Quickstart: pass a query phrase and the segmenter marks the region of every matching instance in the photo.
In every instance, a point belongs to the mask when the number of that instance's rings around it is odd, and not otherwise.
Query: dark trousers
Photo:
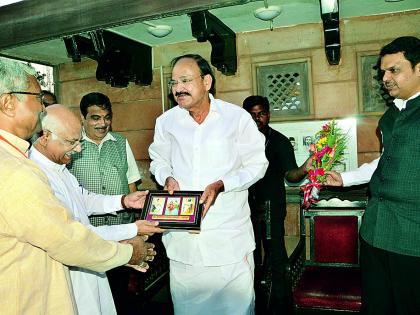
[[[408,256],[394,253],[374,247],[367,243],[361,238],[360,261],[362,273],[362,315],[420,315],[420,257]]]
[[[128,314],[129,303],[128,292],[128,287],[129,277],[131,270],[127,267],[122,266],[110,270],[106,272],[110,286],[114,301],[117,312],[118,315],[124,315]]]
[[[267,229],[266,221],[261,219],[253,218],[253,224],[256,243],[256,248],[254,252],[255,270],[256,311],[256,315],[263,314],[279,314],[286,315],[291,314],[291,289],[286,280],[286,267],[288,259],[284,241],[284,218],[278,217],[271,217],[271,238],[267,239],[266,235]],[[271,289],[267,288],[271,283]],[[264,258],[261,256],[264,251]],[[261,281],[265,282],[262,285]]]

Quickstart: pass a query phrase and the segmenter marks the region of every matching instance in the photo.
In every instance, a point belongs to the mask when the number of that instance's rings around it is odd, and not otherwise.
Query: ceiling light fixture
[[[142,23],[148,26],[147,30],[148,32],[149,33],[154,36],[160,38],[164,37],[168,35],[173,31],[173,27],[168,25],[158,24],[160,25],[155,25],[149,22],[143,21]]]
[[[259,8],[254,11],[254,16],[264,21],[270,21],[270,30],[273,30],[273,19],[280,15],[281,11],[281,7],[276,5],[268,6],[267,0],[264,0],[264,7]]]

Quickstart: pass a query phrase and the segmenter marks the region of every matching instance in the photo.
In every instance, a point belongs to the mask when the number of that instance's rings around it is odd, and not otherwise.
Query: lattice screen
[[[257,66],[257,84],[258,94],[265,96],[269,99],[271,116],[276,117],[291,115],[306,115],[310,114],[310,109],[308,87],[308,63],[305,61],[285,64],[281,64],[261,66]]]
[[[361,88],[363,97],[362,102],[362,111],[370,113],[383,112],[385,111],[387,104],[391,103],[393,99],[389,95],[386,90],[383,89],[381,82],[378,78],[378,71],[376,66],[379,55],[369,55],[367,56],[361,56],[361,68],[362,73],[361,78]]]

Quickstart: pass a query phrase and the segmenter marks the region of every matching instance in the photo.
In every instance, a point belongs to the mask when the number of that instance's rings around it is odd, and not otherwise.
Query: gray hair
[[[36,77],[36,70],[27,64],[3,57],[0,57],[0,94],[7,93],[13,91],[27,91],[29,87],[29,77],[32,76]],[[18,99],[22,101],[22,97],[26,97],[23,95],[16,95]]]
[[[55,139],[57,138],[56,134],[59,129],[60,125],[60,123],[57,118],[53,116],[55,115],[48,115],[46,110],[44,115],[41,116],[41,122],[42,130],[47,130],[51,132],[52,134],[52,138]],[[42,136],[43,132],[42,131],[32,135],[29,141],[32,143],[34,143]]]
[[[54,134],[60,131],[61,124],[58,118],[54,115],[49,115],[47,114],[41,118],[41,123],[43,131],[44,130],[48,130]]]

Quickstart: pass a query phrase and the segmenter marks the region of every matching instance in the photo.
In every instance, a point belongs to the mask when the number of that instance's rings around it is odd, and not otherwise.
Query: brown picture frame
[[[203,204],[200,204],[199,201],[203,192],[201,191],[176,191],[172,194],[169,194],[168,191],[149,191],[145,201],[144,207],[141,213],[141,220],[155,221],[159,222],[159,227],[171,229],[200,230],[203,208]]]

